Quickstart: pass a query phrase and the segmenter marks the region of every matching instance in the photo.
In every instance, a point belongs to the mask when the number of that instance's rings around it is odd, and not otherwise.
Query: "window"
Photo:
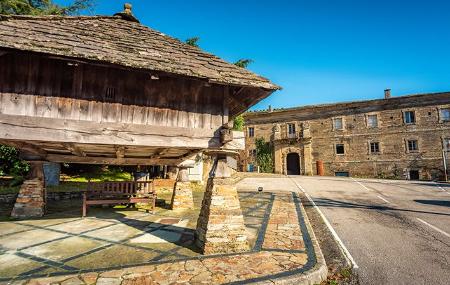
[[[336,144],[336,154],[341,155],[345,154],[345,151],[344,144]]]
[[[367,123],[369,128],[374,128],[378,127],[378,119],[377,115],[368,115],[367,118]]]
[[[252,164],[248,164],[247,168],[248,172],[254,172],[254,165]]]
[[[333,120],[333,124],[334,130],[343,130],[343,119],[341,118],[336,118],[334,119]]]
[[[450,138],[444,138],[443,143],[443,149],[446,151],[450,152]]]
[[[250,150],[249,151],[249,156],[251,156],[255,157],[256,155],[256,149],[252,149]]]
[[[114,101],[115,99],[116,93],[116,89],[113,87],[107,87],[105,93],[105,97],[104,95],[105,100],[110,101]]]
[[[345,171],[337,171],[339,172],[335,172],[335,176],[340,177],[350,177],[350,176],[349,172]]]
[[[254,137],[254,127],[249,127],[248,130],[248,137]]]
[[[371,142],[370,145],[370,152],[371,154],[375,154],[380,153],[380,146],[379,142]]]
[[[296,130],[295,132],[295,124],[289,124],[287,125],[288,127],[288,134],[295,134]]]
[[[414,124],[416,122],[415,113],[414,111],[405,111],[404,114],[404,123],[407,124]]]
[[[440,120],[443,122],[450,122],[450,108],[445,108],[440,110]]]
[[[418,151],[418,141],[416,140],[408,140],[407,143],[408,151],[411,152]]]

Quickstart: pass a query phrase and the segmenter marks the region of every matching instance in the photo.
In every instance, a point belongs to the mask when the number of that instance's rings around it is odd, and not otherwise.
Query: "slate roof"
[[[153,70],[205,79],[212,83],[229,84],[241,86],[258,87],[270,90],[276,90],[280,88],[268,80],[249,71],[226,62],[219,58],[136,22],[128,20],[119,15],[112,16],[7,16],[0,15],[0,47],[40,53],[105,62],[133,68]]]

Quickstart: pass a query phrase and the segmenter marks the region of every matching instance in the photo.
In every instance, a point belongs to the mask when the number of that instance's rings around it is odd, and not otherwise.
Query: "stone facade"
[[[12,217],[17,218],[40,217],[44,216],[45,210],[45,189],[43,181],[41,179],[35,178],[36,179],[27,180],[23,183],[21,187],[13,209],[11,215]]]
[[[450,162],[449,155],[445,150],[450,147],[450,93],[436,93],[396,97],[366,101],[300,107],[287,109],[245,113],[246,129],[246,153],[241,158],[241,164],[248,170],[255,161],[255,139],[261,137],[272,143],[274,151],[274,168],[276,173],[289,174],[317,175],[316,161],[323,163],[325,175],[337,175],[369,177],[409,179],[440,179],[444,178],[443,156]]]

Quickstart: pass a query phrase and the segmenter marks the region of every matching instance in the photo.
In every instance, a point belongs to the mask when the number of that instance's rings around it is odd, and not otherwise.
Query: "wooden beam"
[[[0,140],[0,144],[7,145],[17,148],[19,151],[24,152],[25,156],[28,155],[36,156],[42,158],[40,159],[45,159],[47,155],[47,152],[39,147],[30,143],[25,142],[21,141],[5,140]]]
[[[178,165],[181,161],[177,158],[173,159],[166,158],[168,159],[136,158],[127,158],[93,157],[83,157],[72,155],[68,155],[48,154],[46,160],[54,162],[59,162],[89,164],[95,164],[118,165],[169,165],[174,166]]]
[[[162,148],[164,149],[160,149],[155,152],[155,154],[151,155],[150,158],[154,159],[158,159],[160,158],[167,153],[170,149],[166,148]]]
[[[183,160],[188,159],[197,154],[201,152],[202,151],[197,149],[195,150],[190,151],[183,155],[178,158],[181,160]]]
[[[77,156],[80,156],[85,157],[86,155],[78,146],[73,143],[63,143],[62,145],[73,154]]]
[[[116,158],[119,159],[123,159],[125,156],[125,147],[123,146],[116,146]]]
[[[67,143],[88,144],[116,145],[145,146],[171,148],[199,149],[204,148],[219,148],[222,146],[218,132],[213,129],[188,128],[130,124],[84,121],[26,116],[0,114],[0,139],[8,139],[38,141],[59,142]]]

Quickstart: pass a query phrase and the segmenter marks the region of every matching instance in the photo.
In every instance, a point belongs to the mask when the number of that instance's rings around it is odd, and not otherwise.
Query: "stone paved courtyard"
[[[32,278],[32,284],[107,284],[147,284],[196,283],[216,284],[233,282],[267,280],[303,272],[314,267],[316,260],[311,240],[303,219],[301,206],[295,193],[273,193],[241,192],[239,195],[251,248],[249,253],[206,256],[201,255],[194,244],[194,234],[201,198],[201,194],[194,195],[195,209],[184,211],[170,211],[164,207],[158,207],[155,215],[141,210],[122,208],[90,208],[86,219],[80,218],[80,209],[78,201],[61,201],[54,205],[49,205],[49,214],[42,219],[7,221],[0,223],[0,282],[23,284]]]

